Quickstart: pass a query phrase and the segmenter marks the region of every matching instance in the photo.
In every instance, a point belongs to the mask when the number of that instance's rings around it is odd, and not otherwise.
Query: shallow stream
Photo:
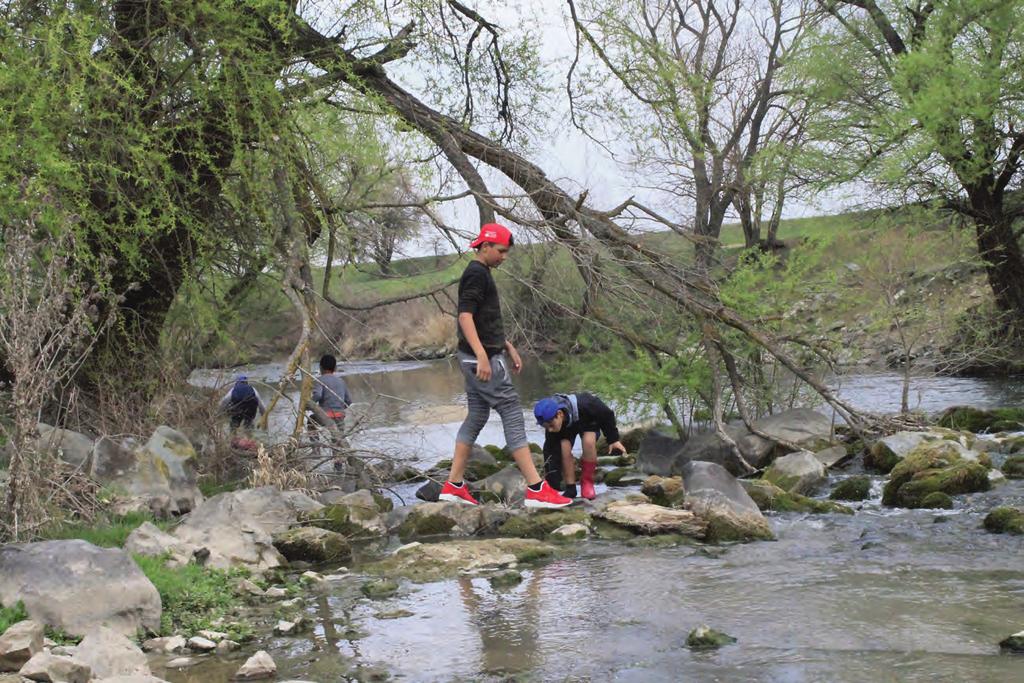
[[[233,661],[213,660],[181,672],[153,670],[174,683],[222,683],[254,649],[267,649],[278,664],[280,677],[314,681],[373,680],[375,672],[410,681],[966,681],[1024,681],[1024,658],[1000,654],[997,641],[1024,628],[1024,538],[989,534],[979,527],[986,511],[998,504],[1024,505],[1024,482],[1017,479],[986,493],[958,497],[952,511],[893,510],[881,508],[876,498],[861,505],[855,515],[770,514],[769,519],[779,541],[706,548],[699,545],[657,548],[590,539],[569,555],[525,572],[521,585],[496,591],[485,579],[468,577],[428,584],[404,583],[396,597],[374,601],[360,598],[358,565],[321,595],[308,594],[306,612],[315,627],[299,637],[273,637],[250,644]],[[354,412],[372,415],[358,439],[390,447],[423,465],[449,456],[459,420],[438,407],[459,404],[462,379],[446,362],[360,365],[358,374],[343,368],[355,397],[388,394]],[[931,412],[956,403],[986,406],[1024,404],[1024,380],[946,379],[916,381],[921,408]],[[843,397],[859,407],[885,413],[899,408],[900,377],[886,374],[845,378],[838,386]],[[710,653],[693,652],[684,645],[688,631],[704,622],[731,635],[739,642]],[[539,370],[524,375],[519,385],[525,406],[549,390]],[[480,441],[502,443],[499,422],[493,421]],[[274,380],[274,365],[264,373],[248,368],[249,375]],[[209,376],[197,375],[194,382],[212,384]]]

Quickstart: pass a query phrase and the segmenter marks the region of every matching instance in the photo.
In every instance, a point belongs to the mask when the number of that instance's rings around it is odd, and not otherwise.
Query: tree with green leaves
[[[806,30],[806,2],[779,0],[751,4],[740,0],[620,0],[612,1],[568,0],[579,43],[592,51],[600,65],[569,81],[581,127],[588,128],[588,119],[598,117],[614,130],[626,129],[632,142],[633,163],[675,202],[693,202],[692,224],[688,230],[695,236],[698,264],[708,265],[725,219],[735,203],[739,207],[749,247],[760,241],[754,230],[767,203],[781,216],[788,175],[784,148],[798,146],[803,135],[799,120],[803,105],[790,95],[797,90],[785,85],[780,73],[791,51],[796,51]],[[609,76],[617,88],[604,85]]]
[[[939,200],[945,207],[974,224],[977,245],[998,310],[1019,330],[1024,323],[1024,257],[1018,220],[1024,216],[1024,203],[1013,197],[1022,185],[1021,155],[1024,150],[1024,3],[1019,0],[817,0],[830,21],[823,24],[804,66],[816,82],[817,97],[830,103],[816,122],[815,137],[821,141],[822,166],[831,182],[865,181],[890,192],[897,202]]]

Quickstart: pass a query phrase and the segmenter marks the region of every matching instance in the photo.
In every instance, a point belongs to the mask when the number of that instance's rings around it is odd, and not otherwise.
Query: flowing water
[[[855,515],[772,514],[769,519],[778,541],[707,548],[698,545],[667,548],[636,547],[613,541],[587,540],[573,554],[524,572],[524,581],[512,589],[493,589],[485,579],[467,577],[427,584],[404,583],[397,596],[375,602],[358,598],[359,566],[323,594],[309,597],[306,612],[315,629],[299,637],[272,637],[247,647],[267,649],[278,663],[280,676],[314,681],[373,680],[372,673],[384,670],[397,680],[418,681],[1024,681],[1024,658],[1000,654],[997,641],[1024,628],[1024,538],[984,533],[980,526],[984,514],[997,504],[1024,505],[1024,481],[1017,480],[985,493],[957,497],[957,508],[948,512],[881,509],[877,498],[861,505]],[[357,438],[364,444],[383,445],[424,465],[449,456],[459,419],[442,407],[460,403],[461,377],[444,361],[413,364],[367,364],[343,369],[356,397],[386,394],[360,409],[366,428]],[[922,410],[934,411],[953,404],[989,406],[1024,404],[1024,380],[918,379],[914,393]],[[883,374],[843,378],[839,394],[857,407],[882,412],[898,409],[900,377]],[[235,660],[213,661],[182,672],[153,672],[175,683],[219,683],[228,679],[246,655]],[[685,648],[687,633],[702,622],[729,633],[739,642],[710,653]],[[536,367],[518,382],[525,406],[550,389]],[[502,443],[499,423],[490,423],[480,442]],[[262,373],[247,368],[249,374],[274,380],[274,365]],[[193,381],[213,385],[217,378],[201,373]]]

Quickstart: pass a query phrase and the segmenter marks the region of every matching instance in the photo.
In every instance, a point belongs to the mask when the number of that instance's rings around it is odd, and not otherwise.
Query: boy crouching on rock
[[[577,498],[575,465],[572,449],[577,435],[581,437],[582,449],[580,495],[590,501],[596,497],[594,479],[597,463],[597,441],[599,432],[603,433],[609,445],[609,453],[625,454],[626,450],[621,442],[614,412],[598,398],[590,393],[581,392],[574,394],[556,394],[538,401],[533,411],[537,421],[546,431],[543,449],[545,478],[554,489],[560,489],[564,476],[565,485],[562,495],[568,498]]]

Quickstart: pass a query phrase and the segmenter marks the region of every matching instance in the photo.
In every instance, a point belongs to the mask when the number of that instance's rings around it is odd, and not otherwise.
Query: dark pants
[[[236,429],[240,426],[244,426],[247,428],[252,428],[259,406],[258,400],[254,397],[250,397],[240,402],[232,404],[228,410],[230,417],[230,423],[231,429]]]

